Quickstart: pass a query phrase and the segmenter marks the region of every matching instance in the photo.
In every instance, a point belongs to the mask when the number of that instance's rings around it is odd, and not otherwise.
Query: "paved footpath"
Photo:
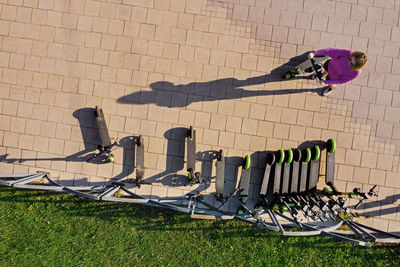
[[[182,127],[194,126],[197,130],[200,156],[222,148],[233,167],[235,157],[252,154],[254,161],[251,192],[254,196],[262,174],[263,157],[261,151],[295,147],[307,140],[324,140],[335,137],[338,145],[335,183],[340,190],[352,190],[355,186],[366,190],[377,183],[379,196],[360,209],[360,214],[374,216],[365,222],[381,229],[400,232],[400,55],[400,0],[111,0],[107,1],[69,0],[0,0],[0,156],[0,173],[26,173],[44,169],[66,185],[97,183],[134,176],[132,136],[144,135],[146,178],[154,182],[153,186],[143,187],[149,195],[167,196],[180,195],[191,190],[179,183],[184,170],[184,143],[181,137]],[[339,86],[330,97],[320,97],[317,84],[308,80],[279,81],[279,72],[283,64],[296,55],[326,47],[335,47],[366,51],[368,62],[361,76],[345,86]],[[84,158],[95,148],[96,132],[90,109],[97,105],[103,106],[111,136],[119,139],[122,147],[114,151],[116,162],[112,164],[85,163]],[[199,160],[199,169],[210,172],[211,161]],[[231,184],[235,183],[236,175],[232,170]]]

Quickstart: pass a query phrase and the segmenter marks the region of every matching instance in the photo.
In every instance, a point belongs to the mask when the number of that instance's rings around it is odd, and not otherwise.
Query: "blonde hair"
[[[365,53],[364,53],[360,51],[353,51],[350,55],[350,56],[354,56],[356,60],[356,62],[353,66],[352,64],[352,70],[354,70],[356,71],[361,69],[366,63],[368,58]]]

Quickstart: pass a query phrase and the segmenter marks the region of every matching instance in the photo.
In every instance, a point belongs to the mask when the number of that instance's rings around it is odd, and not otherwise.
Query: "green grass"
[[[223,222],[193,220],[187,215],[160,209],[122,203],[97,202],[65,194],[38,191],[20,190],[0,186],[0,266],[167,266],[210,266],[219,265],[263,266],[267,265],[304,266],[316,265],[321,266],[369,266],[400,265],[400,247],[394,245],[366,248],[340,242],[324,237],[291,238],[283,237],[276,233],[267,233],[259,229],[235,221]]]

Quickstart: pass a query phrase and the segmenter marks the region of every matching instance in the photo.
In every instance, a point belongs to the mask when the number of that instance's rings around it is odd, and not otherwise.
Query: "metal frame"
[[[300,236],[323,235],[342,241],[350,242],[362,246],[371,246],[373,242],[394,243],[400,243],[400,236],[390,233],[384,232],[374,228],[346,219],[339,215],[334,219],[324,222],[299,222],[285,215],[284,212],[276,211],[272,208],[267,208],[266,210],[239,215],[235,213],[223,211],[207,203],[198,195],[188,194],[180,198],[170,198],[150,199],[131,192],[124,183],[118,182],[110,182],[105,185],[97,186],[65,186],[51,179],[48,173],[44,172],[39,172],[35,174],[11,175],[0,175],[0,184],[6,186],[28,189],[53,191],[73,194],[78,196],[100,201],[125,202],[169,209],[179,212],[190,214],[191,217],[197,219],[209,219],[236,220],[256,226],[268,231],[279,231],[282,235],[289,236]],[[344,223],[349,227],[350,231],[342,232],[344,231],[334,232]],[[290,231],[293,227],[301,229],[301,231]],[[123,196],[115,195],[120,191],[124,192]],[[207,208],[199,208],[200,203]],[[346,235],[353,234],[355,237],[351,238]]]

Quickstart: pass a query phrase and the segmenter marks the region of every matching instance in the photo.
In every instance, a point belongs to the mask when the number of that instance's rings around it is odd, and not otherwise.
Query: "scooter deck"
[[[196,154],[196,130],[193,130],[193,128],[191,126],[189,130],[188,129],[187,140],[187,170],[191,172],[194,172],[196,159],[195,160]]]
[[[260,195],[264,197],[267,193],[269,182],[270,179],[272,166],[275,162],[275,156],[274,154],[270,154],[271,158],[270,162],[267,162],[265,167],[264,174],[260,191]]]
[[[310,163],[310,170],[308,182],[307,190],[310,190],[316,187],[317,185],[319,174],[320,161],[319,159],[317,160],[311,160]]]
[[[302,154],[301,150],[299,149],[294,149],[294,155],[292,163],[291,174],[291,180],[290,189],[290,193],[296,193],[298,192],[299,176],[300,162]]]
[[[274,172],[274,180],[273,189],[273,193],[279,194],[280,190],[281,178],[282,167],[282,163],[277,163],[279,162],[275,163]]]
[[[110,147],[111,145],[111,141],[106,123],[102,109],[97,106],[96,105],[95,112],[95,119],[96,123],[99,133],[101,144],[104,148]]]
[[[222,153],[222,151],[220,151],[217,159],[216,166],[216,192],[218,197],[223,197],[224,195],[224,186],[225,168],[225,158]]]
[[[239,200],[240,199],[242,203],[246,203],[247,202],[249,189],[250,184],[251,168],[245,169],[246,168],[242,168],[240,180]]]
[[[306,191],[307,181],[308,167],[309,163],[307,162],[301,162],[300,181],[299,193],[300,192],[302,192]]]
[[[140,135],[136,143],[136,154],[135,158],[136,164],[135,163],[136,171],[136,179],[138,180],[142,180],[144,175],[145,170],[144,169],[144,143],[142,135],[141,137]]]
[[[333,153],[327,151],[326,166],[326,184],[334,184],[335,163],[335,152]]]
[[[291,180],[290,193],[297,193],[298,191],[299,178],[299,174],[300,162],[298,161],[293,161],[292,164],[292,171]]]
[[[283,167],[282,184],[281,193],[284,194],[288,193],[289,191],[289,185],[290,171],[290,167],[291,165],[292,164],[284,162],[286,163],[283,163]]]

